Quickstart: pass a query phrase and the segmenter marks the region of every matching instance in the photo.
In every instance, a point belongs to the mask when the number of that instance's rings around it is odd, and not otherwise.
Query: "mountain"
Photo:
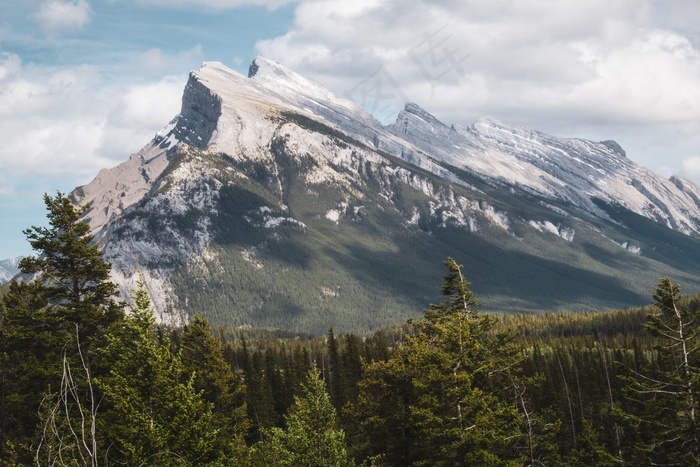
[[[20,260],[24,258],[23,255],[15,258],[0,260],[0,284],[6,283],[10,281],[13,277],[19,273],[19,269],[18,267]]]
[[[409,102],[393,124],[384,126],[357,105],[274,62],[258,57],[252,63],[247,77],[212,61],[191,74],[183,94],[181,112],[140,151],[115,168],[102,170],[93,181],[71,193],[76,203],[93,205],[86,217],[112,266],[114,277],[126,295],[140,273],[144,275],[161,320],[179,324],[198,311],[214,322],[243,326],[265,326],[324,333],[332,325],[336,331],[364,332],[420,315],[429,303],[439,301],[445,259],[449,256],[461,263],[486,312],[540,312],[546,310],[597,310],[647,304],[657,278],[671,276],[686,290],[698,289],[700,278],[700,187],[680,178],[666,179],[632,162],[617,143],[562,138],[484,118],[468,126],[445,125],[421,107]]]

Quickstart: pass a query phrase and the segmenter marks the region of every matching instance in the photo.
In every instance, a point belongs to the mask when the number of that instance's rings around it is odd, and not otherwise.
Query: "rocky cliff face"
[[[555,137],[530,129],[508,125],[491,119],[481,119],[466,128],[448,127],[420,108],[409,104],[390,128],[393,133],[403,137],[427,153],[438,157],[447,164],[470,172],[492,183],[502,183],[540,196],[567,203],[587,214],[609,220],[609,216],[599,206],[599,201],[620,205],[639,215],[661,222],[670,228],[695,237],[700,236],[700,205],[691,193],[698,187],[677,177],[671,180],[660,176],[626,158],[624,150],[614,141],[597,142]]]
[[[88,218],[125,293],[134,283],[138,271],[145,275],[161,320],[179,323],[196,311],[231,324],[287,327],[324,332],[329,327],[361,330],[402,321],[432,301],[441,275],[440,261],[449,255],[464,263],[495,311],[529,311],[640,304],[649,295],[643,291],[659,277],[671,274],[689,284],[698,284],[700,263],[688,254],[700,248],[700,188],[676,176],[669,181],[630,161],[616,143],[560,138],[484,118],[467,127],[447,126],[416,105],[408,103],[393,125],[383,126],[356,105],[273,62],[258,57],[247,78],[217,63],[206,63],[190,77],[184,93],[181,113],[139,152],[116,168],[101,171],[94,181],[72,193],[78,203],[93,202]]]

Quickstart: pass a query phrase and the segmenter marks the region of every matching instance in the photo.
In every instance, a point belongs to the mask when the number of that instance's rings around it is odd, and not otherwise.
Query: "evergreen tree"
[[[50,227],[32,227],[24,231],[31,247],[40,254],[22,259],[19,265],[22,273],[33,275],[44,287],[44,294],[53,306],[53,311],[57,317],[61,319],[65,330],[72,333],[77,324],[79,340],[85,344],[100,337],[110,324],[119,321],[122,317],[123,304],[115,300],[118,294],[116,285],[109,280],[111,265],[103,259],[98,246],[93,243],[94,238],[90,233],[89,225],[79,219],[90,209],[90,204],[76,209],[69,199],[59,192],[55,197],[44,195]]]
[[[380,456],[382,465],[397,466],[411,465],[418,457],[417,451],[419,434],[413,418],[413,409],[418,403],[418,393],[414,383],[420,376],[420,370],[411,359],[411,352],[399,348],[388,361],[375,361],[366,366],[363,379],[359,383],[357,402],[348,408],[348,418],[357,422],[352,425],[352,438],[355,442],[359,458]]]
[[[195,390],[203,396],[204,400],[213,405],[214,420],[219,432],[220,449],[237,457],[244,443],[244,438],[249,428],[245,398],[245,387],[240,377],[235,374],[231,366],[225,361],[222,341],[212,336],[207,319],[195,315],[193,322],[186,326],[181,336],[180,350],[185,379],[192,378]]]
[[[343,406],[349,402],[353,402],[357,400],[358,384],[363,375],[362,363],[360,355],[361,343],[360,339],[353,334],[349,334],[345,336],[346,343],[345,348],[342,354],[343,377],[342,396]]]
[[[58,342],[56,335],[57,323],[54,316],[46,313],[47,301],[43,294],[43,288],[37,283],[19,283],[13,280],[10,284],[8,293],[3,297],[2,316],[0,323],[0,365],[2,363],[0,383],[0,466],[6,460],[8,451],[16,452],[26,464],[31,462],[31,453],[28,445],[39,422],[38,409],[47,391],[49,384],[57,385],[59,380],[58,369],[54,363],[59,360],[62,341]]]
[[[255,447],[253,458],[257,465],[319,467],[340,467],[353,465],[346,451],[344,431],[339,428],[336,413],[325,390],[325,385],[318,371],[313,369],[309,373],[303,388],[303,395],[296,398],[285,418],[285,429],[275,427],[269,430],[266,440]]]
[[[288,406],[285,404],[287,388],[285,388],[284,381],[281,370],[282,371],[280,354],[274,348],[267,348],[264,354],[264,367],[265,385],[269,388],[273,403],[273,410],[275,415],[275,419],[280,421]]]
[[[84,416],[82,403],[86,401],[91,388],[87,382],[101,370],[94,363],[97,349],[103,345],[104,332],[113,324],[123,319],[123,305],[116,300],[117,288],[109,279],[110,265],[103,259],[90,234],[88,225],[79,219],[90,207],[75,208],[60,192],[54,197],[44,195],[50,227],[33,227],[24,231],[37,256],[23,259],[20,263],[20,270],[34,280],[29,282],[15,283],[4,297],[3,315],[0,327],[3,338],[0,347],[8,363],[3,370],[6,374],[15,374],[19,377],[11,382],[12,388],[3,387],[3,397],[11,402],[4,404],[5,420],[11,420],[11,428],[2,430],[4,434],[13,433],[23,437],[22,447],[15,445],[23,462],[28,462],[35,449],[30,449],[31,443],[38,444],[48,428],[46,424],[37,432],[39,404],[43,400],[45,408],[50,406],[50,400],[67,396],[65,392],[71,388],[81,396],[74,397],[76,413],[66,405],[61,412],[66,418],[60,423],[53,417],[44,416],[44,422],[71,427]]]
[[[333,332],[332,326],[329,330],[327,339],[328,357],[328,361],[326,375],[327,387],[333,406],[338,410],[342,407],[345,401],[343,392],[344,380],[344,375],[343,368],[341,364],[341,359],[338,341]]]
[[[246,404],[248,409],[249,417],[252,423],[249,439],[253,441],[261,439],[264,429],[275,426],[278,422],[278,415],[275,410],[275,400],[270,381],[265,370],[264,359],[260,351],[255,351],[252,356],[250,366],[250,371],[246,375],[246,381],[247,393]]]
[[[699,350],[700,318],[697,306],[683,306],[680,287],[669,278],[662,278],[657,285],[653,296],[657,312],[648,314],[645,326],[650,333],[660,340],[657,346],[658,358],[653,367],[643,372],[634,372],[630,384],[630,397],[639,402],[634,417],[640,423],[648,424],[653,429],[646,429],[635,451],[647,455],[643,462],[662,463],[680,462],[686,465],[700,464],[700,434],[698,430],[697,406],[700,395],[700,355]]]
[[[134,295],[134,302],[123,326],[113,329],[108,338],[108,345],[102,355],[110,371],[97,382],[104,393],[107,411],[101,419],[101,430],[105,435],[109,462],[118,464],[163,466],[178,465],[215,465],[231,453],[222,450],[218,438],[219,433],[212,410],[213,404],[207,401],[195,387],[195,377],[187,372],[180,356],[172,353],[169,340],[165,337],[158,339],[155,332],[155,320],[148,295],[143,282],[139,282],[139,288]]]
[[[514,333],[494,333],[496,318],[479,314],[475,308],[476,302],[461,272],[461,267],[450,258],[445,263],[449,271],[442,289],[445,301],[425,311],[425,318],[413,323],[418,333],[408,337],[406,345],[394,353],[386,364],[377,362],[367,368],[368,379],[362,386],[358,411],[371,444],[386,442],[392,451],[383,452],[393,465],[498,465],[518,462],[514,441],[519,435],[520,418],[513,404],[508,400],[511,375],[520,361],[512,344]],[[387,419],[382,420],[380,414],[387,413],[376,405],[385,401],[388,395],[395,402]]]

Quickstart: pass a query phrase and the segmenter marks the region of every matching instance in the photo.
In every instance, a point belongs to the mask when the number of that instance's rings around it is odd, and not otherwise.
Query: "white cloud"
[[[178,111],[180,107],[172,105],[179,103],[177,98],[182,94],[184,83],[180,77],[165,77],[161,81],[131,86],[121,95],[116,105],[110,114],[109,120],[120,127],[129,126],[151,128],[165,125]]]
[[[688,157],[682,161],[682,175],[687,178],[696,180],[700,179],[700,156],[692,156]]]
[[[180,111],[181,98],[185,83],[184,76],[167,76],[157,81],[131,86],[123,91],[118,97],[107,116],[105,125],[106,131],[96,152],[115,161],[125,160],[128,155],[142,147]]]
[[[233,9],[245,6],[259,6],[264,7],[269,10],[273,10],[287,4],[294,2],[298,0],[134,0],[136,3],[146,5],[155,5],[167,7],[201,6],[218,9]],[[111,0],[114,1],[121,1],[119,0]]]
[[[285,35],[257,43],[261,54],[326,83],[338,90],[346,89],[381,67],[392,76],[407,96],[446,118],[463,119],[465,115],[464,102],[478,105],[467,110],[467,117],[474,118],[485,113],[527,112],[561,118],[580,118],[631,123],[668,123],[700,118],[700,86],[700,55],[688,39],[674,32],[655,28],[648,23],[648,5],[635,0],[597,0],[583,3],[571,1],[549,2],[526,0],[515,2],[462,2],[442,8],[418,0],[409,4],[379,0],[353,4],[340,10],[332,0],[302,3],[297,9],[293,28]]]
[[[16,196],[16,194],[15,187],[9,186],[1,186],[0,184],[0,198],[12,198]]]
[[[21,68],[21,61],[19,57],[15,54],[10,54],[5,52],[0,54],[0,84],[3,84],[12,80],[16,77],[19,72]]]
[[[66,33],[73,33],[83,28],[90,22],[92,14],[92,9],[86,0],[70,0],[66,1],[58,0],[46,0],[41,5],[39,10],[36,14],[36,18],[43,33],[51,39]]]
[[[162,75],[169,72],[174,73],[185,71],[194,62],[201,61],[202,57],[202,46],[198,44],[191,49],[179,52],[171,53],[166,53],[159,49],[152,49],[140,54],[137,58],[136,66],[139,73],[143,76],[149,77]]]
[[[664,26],[680,30],[685,30],[696,35],[697,37],[697,25],[700,20],[700,3],[695,0],[657,0],[655,3],[655,19]]]
[[[166,55],[159,49],[151,49],[141,54],[138,59],[138,65],[145,73],[157,73],[169,66],[170,62]]]
[[[653,125],[681,123],[700,119],[700,89],[697,85],[700,80],[700,54],[687,39],[669,31],[652,30],[642,33],[628,44],[606,51],[588,49],[586,53],[593,76],[575,86],[564,98],[563,102],[568,107],[589,113],[602,121],[614,121],[630,123],[645,123]]]
[[[0,110],[0,162],[6,175],[11,172],[16,177],[6,176],[3,189],[12,190],[6,184],[30,174],[38,176],[68,176],[77,182],[84,183],[102,168],[111,167],[142,147],[179,111],[181,93],[185,82],[185,76],[170,77],[139,84],[124,83],[108,86],[100,84],[98,69],[88,66],[57,70],[39,68],[32,65],[23,66],[16,55],[4,54],[0,56]]]

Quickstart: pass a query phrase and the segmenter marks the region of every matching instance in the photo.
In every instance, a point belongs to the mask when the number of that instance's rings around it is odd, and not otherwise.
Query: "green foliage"
[[[363,423],[368,444],[386,443],[392,451],[384,451],[392,464],[438,465],[475,464],[488,465],[518,463],[511,441],[518,435],[519,416],[507,397],[511,374],[518,366],[518,356],[512,345],[513,333],[491,333],[496,321],[494,317],[479,314],[472,306],[476,304],[458,265],[451,258],[444,262],[449,271],[443,287],[444,302],[425,311],[425,318],[414,323],[418,333],[408,337],[406,345],[395,352],[389,361],[372,364],[366,369],[371,378],[361,387],[361,396],[356,410]],[[377,404],[386,404],[387,399],[395,403],[389,406],[396,413],[387,420],[376,419],[375,412],[384,413]],[[396,386],[401,388],[396,399],[391,393]],[[371,447],[368,454],[382,454]]]
[[[303,387],[303,395],[295,398],[294,402],[285,418],[286,429],[272,428],[267,434],[267,439],[255,446],[252,456],[257,465],[325,467],[329,466],[341,467],[354,465],[348,456],[345,444],[345,433],[338,425],[337,415],[318,371],[314,369],[310,371]]]
[[[442,287],[443,303],[436,305],[431,305],[430,309],[424,311],[424,321],[417,323],[417,327],[422,331],[429,335],[439,332],[441,323],[443,324],[456,316],[460,316],[463,318],[476,317],[476,312],[473,306],[479,306],[478,301],[473,297],[473,293],[468,288],[470,284],[463,276],[461,271],[463,266],[458,265],[451,257],[444,263],[450,273],[444,277],[445,281]]]
[[[25,272],[36,274],[33,281],[12,283],[2,289],[0,332],[0,465],[269,465],[346,466],[370,462],[383,465],[697,465],[700,459],[696,416],[700,369],[698,349],[700,296],[680,297],[680,287],[668,278],[657,283],[653,307],[602,313],[551,313],[498,317],[480,312],[460,265],[448,258],[442,300],[405,326],[381,329],[363,337],[350,334],[307,335],[277,330],[211,326],[197,314],[184,329],[158,329],[144,282],[139,281],[126,317],[105,272],[109,270],[79,217],[85,208],[75,209],[60,195],[46,198],[51,226],[26,231],[39,255],[24,262]],[[358,232],[369,233],[366,227],[349,227],[345,244],[332,244],[329,236],[317,235],[315,248],[295,252],[296,272],[317,261],[328,266],[328,278],[309,274],[302,279],[323,287],[318,310],[329,309],[344,289],[331,286],[350,278],[345,272],[332,273],[336,264],[347,264],[363,247],[368,257],[393,243],[377,245],[370,234],[352,245],[350,238]],[[265,251],[263,274],[245,279],[264,285],[290,275],[290,270],[268,271],[269,264],[285,265],[283,249],[297,241],[295,232],[279,230],[281,242]],[[388,257],[378,255],[375,275],[395,273],[396,263],[379,264]],[[337,227],[313,218],[319,232]],[[307,187],[300,185],[288,197],[300,196]],[[293,170],[285,165],[282,176],[293,176]],[[283,290],[291,296],[296,283]],[[394,299],[388,295],[376,308]],[[290,321],[299,326],[307,317]]]
[[[221,444],[217,447],[225,458],[240,458],[244,450],[244,438],[249,427],[245,397],[246,389],[240,375],[235,374],[231,366],[225,361],[222,342],[211,334],[207,320],[196,315],[192,323],[185,327],[181,337],[180,354],[185,375],[191,375],[193,387],[197,393],[201,395],[205,402],[211,404],[213,412],[213,423],[218,433],[217,438]]]
[[[79,219],[88,207],[76,208],[60,192],[54,197],[44,195],[50,227],[33,227],[24,232],[39,256],[24,258],[19,264],[23,273],[32,275],[34,281],[22,283],[13,282],[3,298],[3,315],[1,323],[3,366],[3,384],[2,395],[3,427],[1,444],[12,443],[22,462],[30,462],[38,446],[43,447],[37,451],[48,462],[55,461],[55,452],[61,452],[68,458],[82,458],[92,462],[96,459],[95,434],[79,430],[79,436],[74,435],[77,426],[86,426],[84,420],[94,421],[97,396],[93,393],[92,378],[101,371],[94,361],[97,352],[104,342],[105,331],[123,318],[122,304],[115,300],[116,286],[108,280],[110,265],[103,260],[97,247],[92,245],[89,227]],[[89,448],[83,449],[74,440],[80,439]]]
[[[700,333],[699,304],[684,304],[680,293],[680,287],[669,278],[663,278],[657,285],[653,296],[657,311],[648,314],[645,326],[652,335],[658,338],[654,362],[641,371],[634,371],[627,381],[629,397],[638,403],[631,418],[637,421],[652,424],[654,428],[639,439],[638,450],[645,453],[655,464],[681,461],[687,465],[700,463],[700,435],[697,424],[698,401],[700,397],[700,343],[698,337]]]
[[[55,308],[55,312],[70,330],[76,323],[81,340],[97,337],[111,323],[121,319],[122,306],[113,299],[118,295],[116,285],[109,281],[110,264],[103,259],[97,246],[92,244],[93,238],[88,225],[80,220],[81,215],[89,209],[89,205],[76,209],[68,198],[59,193],[54,197],[45,194],[44,200],[50,227],[33,227],[24,231],[32,248],[40,254],[35,257],[31,256],[21,260],[19,267],[23,274],[35,274],[45,288],[44,294]]]
[[[144,282],[139,282],[140,288],[135,292],[132,312],[121,326],[110,333],[109,342],[104,351],[103,361],[111,370],[99,380],[99,386],[105,396],[105,402],[109,408],[102,420],[101,431],[109,442],[108,460],[112,463],[132,465],[213,465],[231,453],[222,449],[218,429],[213,410],[213,404],[204,399],[195,386],[196,375],[188,373],[180,355],[172,354],[170,343],[167,338],[156,338],[154,331],[154,319]]]

